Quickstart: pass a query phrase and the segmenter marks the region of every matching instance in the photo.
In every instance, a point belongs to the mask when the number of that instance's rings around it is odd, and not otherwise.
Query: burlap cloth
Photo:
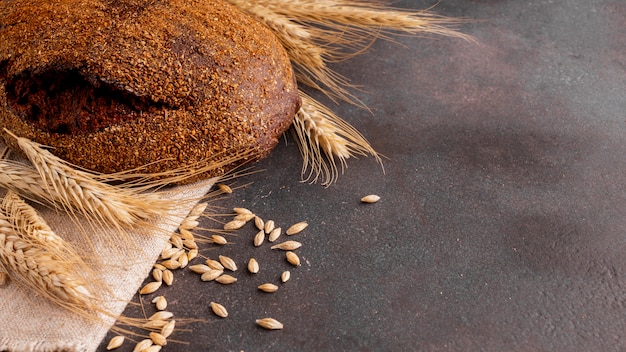
[[[102,325],[68,312],[49,303],[34,293],[22,289],[12,281],[6,286],[0,288],[0,351],[95,351],[114,321],[110,318]],[[167,240],[167,236],[136,232],[130,234],[131,238],[139,246],[120,246],[116,248],[100,243],[96,251],[106,265],[98,269],[107,285],[112,288],[117,299],[107,301],[108,308],[112,313],[121,314],[148,274]],[[66,215],[52,210],[39,207],[42,215],[47,221],[51,228],[68,241],[76,243],[77,226]],[[189,186],[177,187],[167,192],[167,196],[173,199],[195,199],[205,194],[216,180],[213,179]],[[157,227],[173,232],[192,208],[193,204],[189,204],[172,212],[169,217],[155,220]],[[127,261],[125,266],[122,257],[133,258],[132,262]]]

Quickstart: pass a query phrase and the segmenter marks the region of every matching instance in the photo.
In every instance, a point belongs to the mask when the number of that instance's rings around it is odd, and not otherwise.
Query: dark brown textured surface
[[[285,52],[269,30],[222,1],[76,1],[72,0],[36,1],[11,0],[0,2],[0,122],[16,134],[53,147],[55,154],[84,168],[107,173],[132,169],[151,164],[144,172],[158,172],[193,165],[216,155],[232,155],[253,150],[256,158],[264,157],[278,143],[278,138],[290,125],[299,103],[295,78]]]
[[[226,249],[206,251],[206,255],[228,254],[241,262],[254,254],[268,276],[250,277],[240,272],[240,281],[229,288],[200,282],[195,274],[177,274],[175,285],[162,290],[176,316],[207,319],[172,336],[190,345],[168,344],[163,351],[622,351],[626,349],[626,75],[626,6],[620,0],[522,1],[441,0],[435,10],[442,14],[482,19],[462,29],[476,37],[477,45],[456,40],[397,38],[401,45],[378,41],[365,55],[343,64],[338,69],[370,93],[358,93],[373,111],[373,115],[345,104],[335,109],[368,137],[377,150],[387,156],[384,175],[370,158],[351,160],[344,176],[330,188],[297,183],[300,161],[296,146],[282,144],[258,166],[268,170],[237,181],[254,184],[215,204],[225,207],[246,206],[284,226],[306,218],[311,224],[301,237],[303,266],[292,271],[292,280],[273,295],[258,293],[256,286],[287,266],[276,253],[255,249],[250,244],[254,230],[243,231]],[[285,323],[285,330],[269,332],[257,328],[252,320],[269,314]],[[225,304],[232,316],[220,320],[209,314],[208,303],[213,300]],[[358,198],[373,192],[383,197],[378,204],[361,205]],[[402,1],[396,5],[420,9],[434,4],[429,1]]]

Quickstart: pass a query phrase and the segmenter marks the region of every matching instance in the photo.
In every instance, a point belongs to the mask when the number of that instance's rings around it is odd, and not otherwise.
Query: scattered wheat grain
[[[190,249],[187,254],[188,260],[191,261],[197,257],[199,253],[198,249],[197,248],[195,249]]]
[[[269,318],[264,318],[262,319],[258,319],[256,320],[256,324],[266,329],[272,330],[283,329],[283,324],[276,320],[277,319]]]
[[[259,231],[255,236],[253,240],[253,243],[255,247],[258,247],[262,245],[264,241],[265,237],[265,233],[264,230],[259,230]]]
[[[164,320],[160,320],[158,319],[156,320],[148,320],[146,323],[142,324],[142,328],[147,329],[161,329],[168,324],[168,321]]]
[[[163,346],[167,344],[167,340],[164,336],[159,333],[155,332],[150,332],[149,336],[153,343],[160,346]]]
[[[290,278],[290,271],[284,271],[281,275],[281,280],[283,283],[287,282]]]
[[[212,235],[211,238],[212,242],[219,245],[224,245],[228,243],[225,237],[224,237],[220,235]]]
[[[248,209],[241,207],[237,207],[233,208],[233,211],[238,214],[253,214],[253,212]]]
[[[194,240],[194,236],[192,232],[187,229],[185,229],[179,228],[179,230],[181,238],[185,239],[186,240]]]
[[[171,286],[173,284],[174,276],[172,271],[165,269],[167,270],[163,271],[163,281],[167,286]]]
[[[228,285],[233,283],[237,281],[237,278],[234,277],[230,275],[224,274],[216,278],[215,281],[221,284]]]
[[[213,269],[218,270],[224,270],[225,268],[219,261],[211,259],[207,259],[206,262],[207,266],[208,266]]]
[[[225,256],[220,255],[219,258],[220,263],[224,266],[223,267],[227,269],[232,271],[236,271],[237,270],[237,266],[235,262],[232,258]]]
[[[106,348],[108,350],[112,350],[120,347],[123,343],[125,339],[124,336],[118,336],[120,335],[113,337],[109,342]]]
[[[225,318],[228,316],[228,313],[225,307],[222,305],[218,303],[214,302],[210,302],[210,305],[212,310],[216,315],[220,317]]]
[[[159,269],[155,268],[152,271],[152,277],[153,277],[155,281],[159,282],[162,281],[163,273],[163,271]]]
[[[179,235],[175,234],[173,234],[170,238],[170,242],[171,242],[173,246],[180,249],[183,248],[183,240]]]
[[[207,265],[201,264],[197,264],[189,266],[189,269],[193,272],[201,275],[213,269]]]
[[[263,228],[266,234],[269,234],[273,230],[275,226],[275,222],[273,220],[269,220],[267,221],[266,221]]]
[[[155,268],[163,271],[167,269],[167,268],[163,266],[163,265],[159,263],[154,263],[156,264],[153,264],[154,269]]]
[[[258,216],[255,216],[254,220],[255,226],[258,230],[264,230],[264,220]]]
[[[249,221],[255,218],[255,215],[253,214],[237,214],[233,219],[233,220],[244,221],[247,223]]]
[[[300,222],[298,223],[297,223],[288,228],[286,232],[286,235],[294,235],[299,233],[309,226],[307,222]]]
[[[282,229],[279,227],[275,227],[270,233],[268,237],[268,241],[270,242],[274,242],[280,237]]]
[[[232,188],[227,185],[219,183],[217,186],[221,191],[227,194],[232,194],[233,192]]]
[[[295,266],[301,266],[300,259],[297,254],[291,251],[287,251],[286,254],[286,258],[289,263]]]
[[[141,352],[160,352],[162,348],[162,346],[158,345],[152,345]]]
[[[156,308],[161,311],[165,310],[167,307],[167,301],[165,297],[163,296],[156,296],[152,301],[152,303],[155,303]]]
[[[185,247],[191,250],[197,250],[198,248],[197,244],[196,244],[195,240],[191,239],[184,239],[183,242],[184,247]]]
[[[245,221],[237,220],[232,220],[224,225],[223,228],[225,230],[229,230],[227,231],[233,230],[237,230],[243,227],[246,223]]]
[[[155,281],[147,284],[138,292],[143,295],[146,294],[150,294],[156,291],[161,287],[162,283],[161,281]]]
[[[162,328],[160,333],[166,338],[170,337],[173,332],[175,328],[175,324],[176,324],[175,320],[170,320],[172,321],[167,322]]]
[[[290,240],[272,246],[271,249],[278,249],[290,251],[293,250],[300,248],[303,245],[299,242]]]
[[[142,352],[146,350],[148,348],[153,345],[153,343],[151,339],[144,339],[136,344],[134,350],[133,348],[133,352]]]
[[[173,270],[179,269],[181,265],[177,260],[173,259],[162,261],[161,264],[168,269]]]
[[[153,315],[148,318],[148,320],[152,320],[156,321],[157,320],[161,320],[165,321],[172,318],[175,315],[171,312],[167,311],[160,311],[153,314]]]
[[[379,201],[380,199],[381,198],[377,195],[368,195],[361,198],[361,202],[366,203],[375,203]]]
[[[212,281],[219,277],[223,274],[223,271],[222,270],[210,269],[210,270],[206,272],[201,275],[201,280],[204,281]]]
[[[180,264],[180,268],[184,268],[188,265],[189,261],[189,260],[186,254],[184,253],[178,257],[178,261]]]
[[[255,258],[250,258],[250,259],[247,266],[249,272],[255,274],[259,272],[259,264]]]
[[[266,283],[259,286],[258,287],[259,290],[270,293],[275,292],[278,290],[278,286],[270,283]]]

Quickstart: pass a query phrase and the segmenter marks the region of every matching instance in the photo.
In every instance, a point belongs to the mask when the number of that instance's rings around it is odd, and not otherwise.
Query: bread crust
[[[160,172],[197,164],[217,155],[230,156],[253,149],[253,158],[265,157],[277,143],[279,136],[289,127],[300,104],[295,77],[284,49],[270,30],[225,2],[216,0],[165,0],[161,1],[113,0],[11,0],[0,2],[0,125],[18,135],[52,147],[54,154],[78,166],[98,172],[109,173],[133,169],[147,165],[145,172]],[[222,174],[237,165],[231,165],[186,181]],[[14,143],[11,138],[4,137],[9,146]]]

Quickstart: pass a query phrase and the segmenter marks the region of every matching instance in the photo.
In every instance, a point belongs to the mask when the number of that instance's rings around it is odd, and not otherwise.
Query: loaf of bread
[[[82,168],[105,173],[129,170],[148,165],[144,172],[161,172],[198,164],[216,156],[226,157],[253,149],[252,158],[262,158],[276,145],[280,136],[291,124],[300,103],[294,74],[285,50],[272,33],[262,25],[222,0],[13,0],[0,2],[0,129],[6,128],[15,134],[52,147],[54,154]],[[237,165],[232,164],[198,177],[216,176]],[[15,147],[14,140],[2,132],[6,143]]]

